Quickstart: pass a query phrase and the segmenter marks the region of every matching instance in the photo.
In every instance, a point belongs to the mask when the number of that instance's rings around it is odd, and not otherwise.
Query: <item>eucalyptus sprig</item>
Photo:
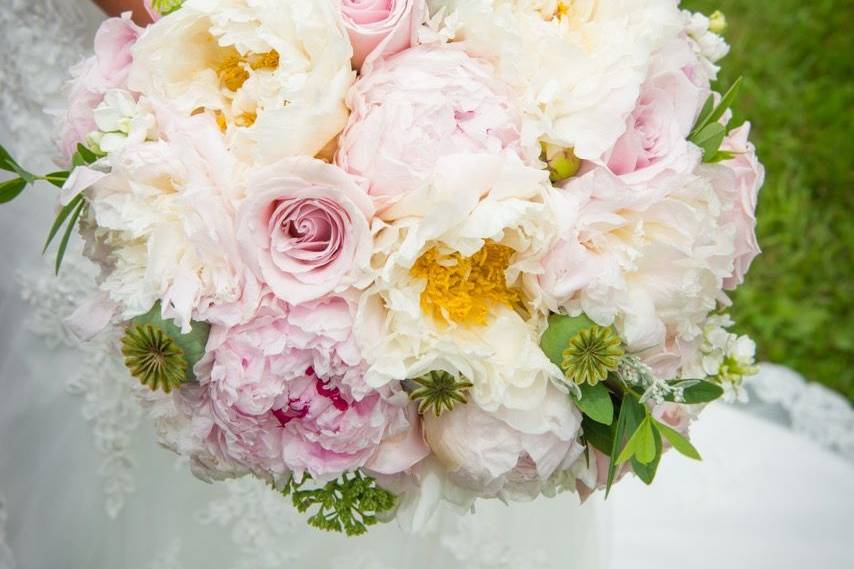
[[[15,178],[0,183],[0,204],[7,203],[20,196],[27,187],[34,185],[39,181],[45,181],[61,189],[69,178],[71,171],[58,171],[43,175],[37,175],[23,168],[10,154],[4,147],[0,146],[0,169],[17,174]],[[56,255],[55,266],[55,272],[59,272],[73,230],[76,226],[85,206],[85,201],[82,195],[77,195],[57,213],[42,252],[44,254],[60,231],[64,229]],[[77,167],[94,163],[98,160],[99,156],[82,145],[78,145],[77,151],[72,159],[72,170]]]
[[[291,497],[294,507],[302,514],[316,507],[316,511],[306,520],[310,526],[326,531],[341,532],[349,536],[361,535],[367,532],[367,528],[378,523],[377,515],[392,510],[396,504],[396,496],[377,485],[374,479],[358,471],[343,474],[340,478],[318,486],[307,473],[299,481],[292,475],[282,490],[283,495]]]
[[[730,159],[736,156],[736,153],[719,149],[730,130],[720,122],[726,111],[731,108],[740,91],[743,81],[742,77],[739,77],[722,97],[719,103],[715,106],[715,98],[713,94],[708,97],[694,126],[687,139],[701,148],[703,152],[703,161],[707,163],[714,163]]]

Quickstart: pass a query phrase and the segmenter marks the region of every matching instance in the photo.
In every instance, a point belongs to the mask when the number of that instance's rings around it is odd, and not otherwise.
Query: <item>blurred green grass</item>
[[[758,234],[763,253],[754,263],[746,283],[734,293],[735,307],[733,311],[740,332],[749,333],[757,341],[761,359],[789,365],[811,380],[821,382],[854,400],[854,320],[852,316],[852,249],[854,245],[854,77],[854,2],[849,0],[683,0],[683,7],[709,14],[718,9],[725,13],[729,26],[725,36],[733,49],[723,61],[719,86],[726,88],[740,75],[746,80],[735,110],[736,124],[749,119],[754,127],[752,136],[767,170],[767,179],[758,204]]]

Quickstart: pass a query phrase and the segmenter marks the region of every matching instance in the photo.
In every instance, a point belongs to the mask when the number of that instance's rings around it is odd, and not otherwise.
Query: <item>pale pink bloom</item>
[[[456,485],[484,496],[516,499],[533,498],[540,493],[544,485],[555,472],[568,468],[575,462],[582,450],[576,441],[580,426],[580,415],[565,394],[551,388],[540,409],[528,412],[502,409],[495,413],[487,412],[473,402],[458,406],[438,419],[428,414],[424,417],[425,436],[436,457],[446,469],[449,477]],[[531,414],[537,414],[538,420],[531,421]],[[538,428],[530,429],[535,423]]]
[[[345,472],[364,467],[372,461],[386,438],[406,438],[406,432],[414,427],[407,416],[405,395],[371,390],[363,382],[362,375],[366,367],[352,331],[351,305],[343,298],[331,297],[293,308],[268,294],[252,321],[232,328],[213,326],[207,348],[207,354],[196,367],[200,388],[183,389],[177,400],[193,425],[199,455],[212,454],[227,464],[235,464],[266,478],[281,476],[289,472],[308,473],[321,480],[334,478]],[[386,465],[385,470],[394,473],[407,469],[424,456],[413,451]]]
[[[734,289],[743,282],[753,260],[761,251],[755,234],[756,222],[755,212],[757,205],[758,194],[764,182],[765,172],[763,165],[758,161],[754,145],[748,141],[751,125],[747,123],[731,131],[722,146],[722,150],[736,153],[736,157],[721,163],[734,174],[737,190],[735,201],[725,215],[725,220],[734,224],[736,232],[733,276],[724,281],[724,287],[729,290]]]
[[[700,64],[686,39],[675,39],[653,55],[651,72],[642,87],[637,105],[627,121],[625,132],[601,159],[614,174],[622,177],[623,181],[632,186],[649,183],[665,172],[690,173],[700,161],[701,155],[700,149],[687,141],[701,107],[711,92],[708,81],[693,70]]]
[[[369,224],[373,211],[370,200],[355,180],[337,167],[315,159],[301,157],[285,159],[250,174],[248,181],[249,194],[238,215],[237,238],[246,261],[260,279],[280,298],[290,303],[301,303],[319,298],[333,291],[339,291],[354,283],[369,263],[372,246]]]
[[[594,447],[588,446],[589,458],[589,464],[584,476],[579,477],[576,481],[576,489],[582,501],[587,500],[595,491],[605,489],[607,485],[608,473],[611,462],[611,458]],[[622,479],[630,470],[630,463],[626,463],[616,468],[614,483]]]
[[[78,144],[84,141],[85,137],[97,128],[93,115],[94,108],[103,100],[105,92],[111,89],[124,88],[133,60],[130,50],[144,30],[133,23],[129,13],[124,13],[121,17],[111,18],[104,21],[98,30],[95,39],[95,55],[83,61],[72,69],[73,78],[69,85],[67,111],[61,119],[59,143],[64,160],[70,162]]]
[[[522,154],[520,139],[521,119],[504,85],[493,78],[491,65],[471,57],[458,46],[416,46],[388,59],[378,60],[371,70],[356,82],[349,96],[349,103],[352,110],[347,127],[340,139],[336,162],[348,172],[368,179],[370,193],[379,209],[384,209],[421,187],[429,180],[440,157],[461,153],[498,153],[507,148]]]
[[[342,0],[342,15],[353,49],[353,68],[360,69],[366,61],[400,52],[408,48],[415,43],[417,29],[424,19],[426,7],[425,0]]]

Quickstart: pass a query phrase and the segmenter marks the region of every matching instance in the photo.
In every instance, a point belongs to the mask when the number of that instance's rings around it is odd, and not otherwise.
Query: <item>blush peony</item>
[[[558,471],[569,468],[581,454],[582,448],[576,441],[581,423],[581,415],[564,394],[551,387],[541,406],[535,410],[524,412],[501,411],[491,414],[472,403],[458,406],[451,412],[437,418],[429,414],[424,417],[425,438],[439,461],[447,470],[447,476],[457,485],[485,497],[500,497],[506,499],[532,499],[540,493],[550,477]],[[539,414],[545,420],[532,420],[524,415]]]
[[[223,464],[236,464],[265,478],[277,478],[289,472],[308,473],[322,481],[367,465],[377,453],[385,438],[397,440],[414,426],[408,419],[406,396],[386,390],[382,393],[368,389],[361,378],[365,367],[352,332],[352,318],[349,301],[335,296],[297,307],[290,307],[271,296],[267,296],[252,320],[237,327],[213,327],[205,358],[197,365],[199,384],[182,390],[177,402],[191,417],[199,455],[218,456]],[[389,473],[402,471],[424,457],[416,439],[414,452],[402,453],[395,463],[384,463],[384,470]]]
[[[373,212],[370,200],[352,178],[336,167],[312,158],[290,158],[253,172],[248,179],[248,195],[239,212],[237,236],[243,255],[258,277],[280,298],[293,304],[317,299],[333,291],[339,291],[356,282],[368,266],[372,247],[369,222]]]
[[[448,46],[422,46],[408,50],[389,59],[380,61],[356,83],[349,97],[352,112],[347,128],[340,139],[337,163],[350,173],[365,177],[369,183],[369,191],[380,211],[424,186],[434,172],[438,158],[457,153],[498,153],[507,148],[521,156],[520,136],[521,120],[505,87],[494,79],[489,65],[466,54],[461,48]]]
[[[97,32],[95,40],[95,55],[77,65],[72,71],[73,78],[68,87],[68,109],[60,118],[59,146],[64,161],[70,162],[78,144],[82,143],[91,132],[98,130],[93,111],[103,100],[106,93],[110,90],[124,88],[133,62],[131,50],[143,30],[132,22],[129,13],[121,17],[108,19],[103,22]]]

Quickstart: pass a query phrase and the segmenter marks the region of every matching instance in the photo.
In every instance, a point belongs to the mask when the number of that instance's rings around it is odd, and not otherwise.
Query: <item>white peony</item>
[[[702,176],[673,177],[659,187],[641,191],[631,188],[605,169],[597,168],[567,184],[563,190],[554,190],[552,204],[563,231],[561,237],[546,259],[542,284],[552,303],[552,308],[575,314],[582,311],[601,325],[615,325],[632,352],[654,348],[676,339],[687,343],[700,336],[707,316],[724,297],[721,291],[724,280],[732,274],[735,228],[722,222],[725,194]]]
[[[90,253],[103,268],[101,287],[119,307],[120,316],[125,319],[147,312],[156,300],[162,300],[164,317],[172,318],[187,331],[192,318],[214,317],[206,311],[215,303],[219,311],[244,299],[247,284],[234,233],[234,212],[240,197],[235,191],[239,168],[225,149],[214,125],[201,116],[191,117],[176,116],[164,105],[150,101],[156,112],[162,139],[126,145],[105,159],[111,170],[87,190],[86,198],[89,205],[88,223],[84,224],[84,235],[88,236]]]
[[[682,15],[686,33],[692,44],[695,53],[699,56],[708,77],[713,80],[717,77],[719,67],[715,64],[728,54],[730,48],[723,37],[711,31],[709,18],[701,13],[693,13],[689,11],[683,11]]]
[[[512,151],[497,155],[453,155],[440,159],[433,182],[394,206],[397,221],[389,224],[377,220],[373,266],[378,274],[374,286],[364,295],[360,312],[360,336],[368,342],[365,351],[370,367],[365,379],[376,388],[394,380],[412,378],[437,369],[462,374],[474,383],[473,399],[486,410],[495,411],[500,408],[532,410],[541,404],[550,381],[561,377],[560,371],[547,359],[537,344],[546,321],[537,276],[541,271],[541,260],[556,231],[542,198],[548,187],[547,172],[525,167]],[[491,247],[509,253],[505,266],[494,266],[494,282],[518,293],[517,302],[487,304],[483,322],[459,322],[445,309],[453,305],[452,300],[426,311],[422,302],[431,278],[412,274],[433,252],[441,255],[433,267],[458,267],[461,258],[474,258]],[[470,298],[475,304],[483,291],[474,283]]]
[[[146,95],[167,98],[185,114],[204,113],[215,119],[225,134],[229,147],[244,161],[268,162],[284,156],[317,154],[345,127],[347,119],[345,95],[354,78],[350,62],[352,49],[335,3],[302,0],[186,0],[181,9],[151,25],[133,49],[134,63],[129,79],[129,88]]]
[[[433,13],[443,8],[455,18],[455,39],[468,42],[471,53],[492,58],[497,64],[499,76],[518,90],[528,121],[527,137],[544,139],[559,146],[574,147],[576,156],[586,159],[596,159],[610,148],[625,129],[625,121],[635,105],[641,84],[646,76],[651,54],[681,30],[682,24],[676,0],[431,0]]]

